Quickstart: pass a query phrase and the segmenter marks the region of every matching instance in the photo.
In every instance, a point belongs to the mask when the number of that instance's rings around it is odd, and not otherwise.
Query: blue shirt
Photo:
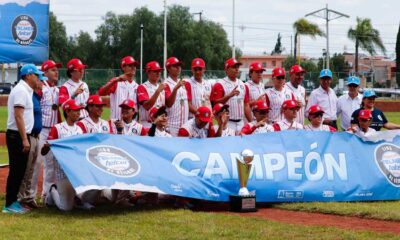
[[[33,134],[40,134],[40,133],[42,129],[42,113],[40,104],[41,96],[40,96],[35,92],[34,92],[32,97],[33,103],[34,124],[33,128],[31,132]]]
[[[388,121],[386,117],[383,112],[378,109],[374,108],[372,112],[372,121],[370,126],[368,127],[375,129],[376,131],[380,131],[384,124],[386,124]],[[358,119],[359,111],[363,109],[361,108],[354,111],[351,118],[351,124],[357,124],[357,126],[359,122]]]

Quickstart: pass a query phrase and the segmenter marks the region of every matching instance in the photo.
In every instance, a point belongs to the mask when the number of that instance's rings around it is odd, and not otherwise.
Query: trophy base
[[[255,195],[251,196],[243,196],[231,195],[230,198],[230,211],[235,212],[255,212],[257,211],[256,206],[256,197]]]

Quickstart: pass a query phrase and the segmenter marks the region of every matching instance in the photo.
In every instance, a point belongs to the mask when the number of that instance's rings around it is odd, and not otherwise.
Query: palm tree
[[[297,53],[300,48],[300,35],[305,35],[309,36],[314,39],[315,39],[316,36],[325,36],[325,33],[319,28],[317,24],[311,23],[307,20],[304,18],[302,18],[298,20],[293,24],[294,31],[295,29],[294,44],[294,57],[297,58]],[[299,62],[300,60],[300,53],[299,55]]]
[[[372,55],[376,53],[375,48],[378,47],[385,55],[386,51],[384,46],[380,37],[379,31],[373,28],[371,24],[371,20],[367,18],[363,19],[357,17],[357,24],[354,30],[352,27],[348,31],[348,38],[355,41],[355,71],[358,75],[358,63],[359,47],[367,52]]]

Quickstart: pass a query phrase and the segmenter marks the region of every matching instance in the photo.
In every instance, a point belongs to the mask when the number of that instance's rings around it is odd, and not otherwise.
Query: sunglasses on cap
[[[285,76],[277,76],[276,79],[281,80],[285,79]]]
[[[322,117],[323,115],[323,113],[317,113],[315,114],[310,114],[309,113],[310,117],[314,118],[318,117]]]
[[[349,84],[348,87],[350,87],[355,88],[359,86],[356,84]]]

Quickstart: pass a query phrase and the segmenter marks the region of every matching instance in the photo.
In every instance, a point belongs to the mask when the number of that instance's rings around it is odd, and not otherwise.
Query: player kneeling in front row
[[[75,191],[64,172],[57,161],[53,158],[54,164],[54,169],[56,177],[56,183],[51,186],[47,195],[45,201],[48,206],[54,205],[61,210],[65,211],[69,211],[73,209],[75,202]],[[80,116],[80,111],[83,107],[76,104],[75,100],[71,99],[64,102],[62,106],[64,117],[66,120],[64,122],[54,125],[50,131],[49,135],[48,140],[53,140],[83,134],[82,129],[76,124]],[[45,155],[50,151],[49,144],[45,143],[41,151],[41,155]]]
[[[333,127],[325,124],[323,124],[323,116],[324,112],[320,106],[318,105],[313,105],[309,108],[308,113],[309,113],[308,118],[310,122],[310,124],[304,126],[304,129],[310,131],[325,131],[334,132],[338,131]]]
[[[370,126],[372,122],[372,118],[373,118],[371,110],[368,110],[364,109],[359,111],[358,120],[358,125],[355,127],[349,128],[348,131],[349,132],[353,133],[358,136],[361,137],[367,137],[376,132],[376,130],[372,128],[370,128]]]
[[[148,132],[148,136],[155,137],[173,137],[170,133],[166,131],[166,129],[168,125],[168,115],[166,111],[166,108],[167,107],[163,106],[159,108],[153,107],[150,111],[150,117],[152,121],[153,122],[151,127]]]
[[[303,125],[295,121],[298,112],[300,108],[300,105],[298,105],[297,101],[293,100],[285,100],[282,105],[281,109],[281,113],[283,116],[283,120],[278,122],[274,124],[273,125],[275,131],[292,130],[297,130],[304,129]]]
[[[218,137],[215,132],[213,127],[212,126],[212,115],[211,111],[208,107],[202,106],[197,109],[197,110],[194,118],[188,121],[179,129],[178,136],[180,137],[203,138],[214,137]]]
[[[113,119],[109,120],[109,124],[111,129],[111,133],[115,133],[119,134],[139,136],[146,136],[148,131],[149,130],[135,120],[135,102],[131,99],[125,99],[119,106],[121,109],[121,114],[122,120],[118,119]]]
[[[229,136],[235,136],[236,134],[235,130],[231,128],[230,129],[228,124],[229,120],[229,105],[220,103],[218,103],[214,105],[213,109],[213,113],[216,120],[218,124],[213,126],[214,130],[218,136],[224,137]]]
[[[274,129],[272,125],[267,124],[268,120],[268,116],[269,110],[268,106],[266,102],[262,100],[258,100],[253,104],[252,109],[255,120],[249,123],[245,124],[241,131],[241,135],[257,134],[262,133],[270,132],[274,132]]]

